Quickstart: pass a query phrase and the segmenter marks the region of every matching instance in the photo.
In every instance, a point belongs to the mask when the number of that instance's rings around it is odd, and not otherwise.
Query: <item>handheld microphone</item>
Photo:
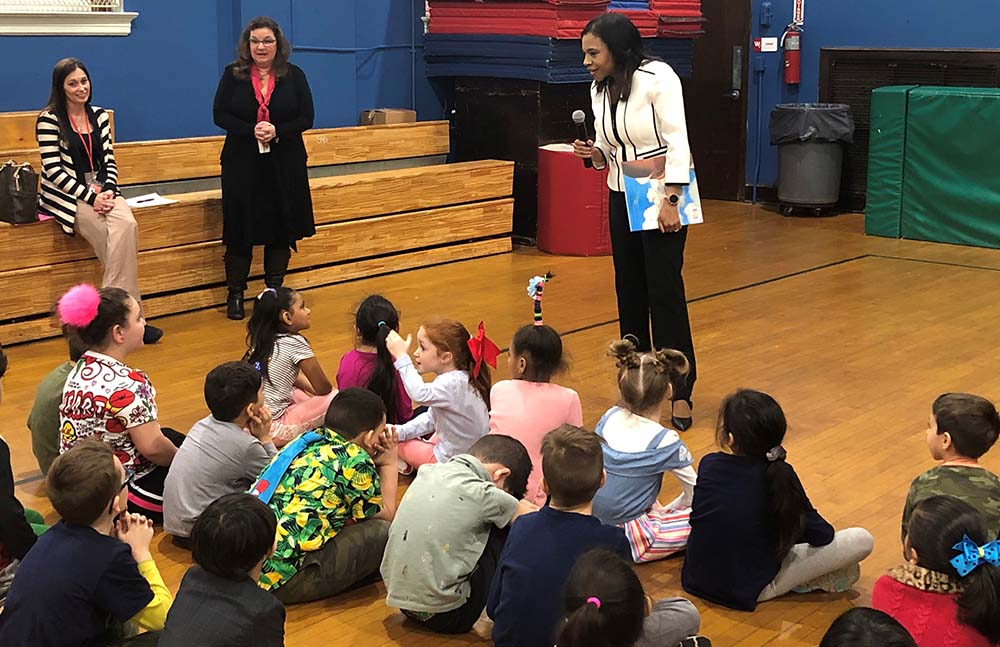
[[[578,139],[586,143],[589,139],[589,135],[585,124],[586,116],[585,112],[581,110],[575,110],[572,114],[572,119],[576,125]],[[593,164],[591,159],[583,159],[582,162],[586,168],[591,168]]]

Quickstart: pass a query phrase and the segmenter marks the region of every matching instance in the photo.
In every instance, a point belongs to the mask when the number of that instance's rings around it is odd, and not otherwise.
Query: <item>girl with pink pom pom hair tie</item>
[[[146,374],[125,364],[128,355],[143,345],[145,323],[139,303],[125,290],[118,288],[98,288],[82,283],[70,289],[58,302],[57,312],[69,335],[73,335],[87,348],[67,377],[60,406],[60,453],[64,453],[82,439],[94,436],[109,444],[130,477],[128,485],[128,511],[142,514],[157,522],[162,521],[162,496],[164,480],[183,435],[159,424],[155,390]]]

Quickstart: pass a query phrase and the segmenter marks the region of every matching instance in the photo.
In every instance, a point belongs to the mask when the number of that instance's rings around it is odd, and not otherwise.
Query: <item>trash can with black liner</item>
[[[810,209],[818,213],[823,209],[835,205],[839,198],[843,158],[843,144],[853,142],[854,125],[849,106],[845,104],[793,103],[776,105],[770,116],[770,140],[772,145],[777,145],[779,154],[778,200],[783,214],[790,215],[796,207]]]

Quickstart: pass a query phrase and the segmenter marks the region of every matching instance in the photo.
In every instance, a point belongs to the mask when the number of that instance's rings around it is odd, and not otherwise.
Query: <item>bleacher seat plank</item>
[[[289,285],[302,289],[395,272],[504,253],[511,252],[511,242],[509,236],[468,243],[463,243],[380,257],[291,272],[288,278]],[[149,317],[160,316],[220,305],[225,301],[227,289],[223,286],[215,286],[144,299],[144,308]],[[0,324],[0,337],[6,345],[60,336],[60,331],[53,317],[43,317],[26,321],[4,324]],[[258,277],[250,282],[248,293],[253,294],[263,288],[263,281]]]
[[[430,208],[508,196],[512,193],[513,162],[488,160],[364,173],[313,179],[311,183],[315,217],[318,225],[375,215]],[[221,239],[221,199],[219,190],[175,194],[176,204],[138,209],[134,212],[140,225],[140,251]],[[15,226],[0,223],[0,272],[29,267],[95,258],[92,251],[83,238],[65,236],[54,221]]]
[[[37,158],[37,145],[35,137],[35,128],[36,120],[40,110],[29,110],[31,111],[0,112],[0,158],[9,151],[18,151],[35,148]],[[114,130],[114,110],[107,110],[111,121],[112,131]],[[3,158],[4,163],[8,158]]]
[[[449,128],[446,121],[308,130],[304,136],[310,167],[389,160],[447,154],[449,150]],[[115,143],[115,154],[121,186],[211,177],[217,176],[221,173],[219,159],[224,139],[223,135],[191,138]],[[0,158],[32,163],[35,169],[40,169],[40,156],[33,140],[26,146],[9,147],[0,141]]]
[[[292,269],[321,265],[506,234],[511,231],[513,199],[498,200],[327,224],[317,227],[316,235],[301,242],[291,264]],[[223,248],[220,240],[144,251],[138,254],[140,289],[145,296],[220,282],[224,279],[222,262]],[[96,259],[90,259],[14,270],[0,273],[0,284],[6,287],[0,294],[0,311],[5,318],[20,318],[50,311],[55,301],[66,287],[82,280],[100,280],[100,266]]]

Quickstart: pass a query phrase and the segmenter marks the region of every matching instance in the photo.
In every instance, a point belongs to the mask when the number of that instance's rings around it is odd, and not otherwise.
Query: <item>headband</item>
[[[259,300],[268,292],[273,293],[276,298],[277,296],[277,289],[269,287],[263,290],[257,295],[256,299]]]
[[[596,597],[589,597],[586,601],[587,604],[591,604],[595,605],[598,609],[600,609],[602,604],[600,599]]]
[[[57,306],[57,310],[60,320],[65,324],[78,328],[85,328],[97,317],[101,298],[100,294],[94,286],[86,283],[74,286],[59,299]]]

